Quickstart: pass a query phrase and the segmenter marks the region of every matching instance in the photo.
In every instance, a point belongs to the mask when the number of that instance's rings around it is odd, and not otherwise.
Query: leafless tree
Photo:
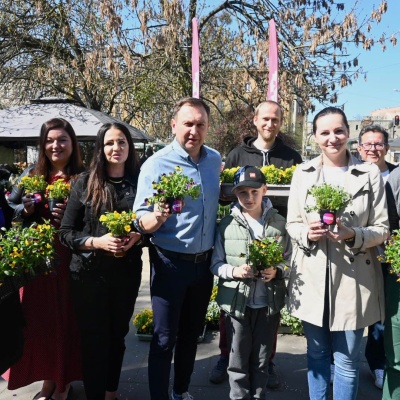
[[[338,90],[364,74],[362,67],[358,65],[358,55],[348,49],[355,46],[362,51],[379,44],[383,51],[388,44],[396,45],[398,32],[375,38],[373,29],[388,8],[388,2],[384,0],[367,15],[361,0],[339,3],[332,0],[227,0],[214,7],[204,0],[83,0],[2,0],[0,11],[0,87],[12,92],[19,102],[25,102],[35,93],[68,97],[85,106],[110,113],[120,112],[125,121],[149,125],[155,134],[162,137],[169,134],[168,118],[172,103],[183,95],[191,94],[191,20],[195,15],[199,18],[201,49],[201,95],[213,105],[220,98],[229,103],[252,107],[264,99],[268,78],[268,23],[272,17],[276,22],[278,33],[280,68],[279,74],[281,103],[287,108],[293,99],[302,99],[305,109],[312,109],[312,101],[336,103]],[[245,85],[249,80],[252,86],[249,92]]]

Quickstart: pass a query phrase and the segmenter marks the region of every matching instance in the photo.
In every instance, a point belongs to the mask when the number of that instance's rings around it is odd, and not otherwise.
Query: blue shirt
[[[173,172],[176,166],[182,167],[183,174],[193,179],[195,183],[201,185],[201,193],[198,199],[194,200],[189,197],[184,198],[184,206],[181,214],[172,214],[160,228],[153,233],[152,243],[166,250],[190,254],[198,253],[209,250],[213,247],[219,194],[219,178],[221,163],[221,157],[217,151],[203,145],[201,149],[201,156],[197,164],[192,161],[188,153],[174,140],[171,144],[160,150],[152,156],[142,165],[139,177],[136,198],[133,208],[139,218],[148,212],[153,212],[153,205],[146,205],[145,199],[152,197],[154,190],[151,185],[153,181],[158,182],[162,173]]]

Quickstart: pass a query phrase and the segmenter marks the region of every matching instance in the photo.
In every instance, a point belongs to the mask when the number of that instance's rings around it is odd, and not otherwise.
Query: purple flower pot
[[[321,210],[320,213],[320,218],[321,222],[325,224],[325,225],[332,226],[336,225],[336,213],[335,211],[325,210]]]
[[[183,200],[181,199],[167,198],[167,203],[169,204],[170,208],[172,214],[179,214],[182,212],[183,206]]]
[[[45,200],[45,196],[44,192],[37,192],[32,194],[32,200],[35,204],[39,205],[44,204]]]

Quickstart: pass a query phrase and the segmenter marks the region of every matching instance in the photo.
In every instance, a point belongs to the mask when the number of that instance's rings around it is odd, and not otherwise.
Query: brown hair
[[[203,107],[207,114],[208,118],[210,117],[210,108],[207,103],[203,100],[198,98],[191,97],[187,97],[181,98],[181,99],[177,101],[173,109],[172,116],[172,118],[175,118],[180,109],[185,105],[188,105],[196,107]]]
[[[67,177],[72,177],[78,174],[84,170],[84,167],[77,138],[74,130],[71,124],[63,118],[53,118],[42,124],[40,132],[39,145],[39,153],[38,160],[34,168],[31,172],[39,175],[43,175],[47,181],[49,180],[52,167],[52,163],[46,155],[45,150],[46,143],[49,131],[56,129],[62,129],[67,133],[71,140],[72,144],[72,152],[64,171],[63,171]]]
[[[134,177],[139,172],[139,163],[134,146],[131,135],[127,127],[120,123],[105,123],[99,130],[96,138],[95,147],[91,163],[89,169],[89,177],[88,181],[86,201],[91,200],[94,214],[98,214],[103,204],[108,211],[112,211],[115,203],[115,194],[113,186],[107,183],[107,166],[108,162],[104,153],[104,139],[105,135],[109,129],[114,128],[120,130],[125,136],[129,146],[129,150],[127,159],[125,163],[125,174]]]

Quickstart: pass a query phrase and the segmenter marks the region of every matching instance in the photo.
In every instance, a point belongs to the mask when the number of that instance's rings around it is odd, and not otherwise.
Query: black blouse
[[[70,195],[59,232],[59,237],[61,242],[73,251],[72,259],[70,267],[71,271],[76,272],[93,264],[94,251],[82,250],[79,249],[86,241],[90,237],[99,237],[107,234],[107,228],[100,223],[99,219],[100,215],[108,211],[103,205],[98,215],[94,214],[90,200],[86,201],[87,193],[87,186],[89,173],[85,172],[79,176],[72,186]],[[132,210],[136,194],[137,184],[137,176],[133,177],[125,176],[122,183],[114,184],[108,183],[111,189],[115,194],[115,211],[119,212]],[[134,245],[128,252],[138,252],[139,256],[141,255],[141,249]],[[101,250],[95,252],[101,254]]]

